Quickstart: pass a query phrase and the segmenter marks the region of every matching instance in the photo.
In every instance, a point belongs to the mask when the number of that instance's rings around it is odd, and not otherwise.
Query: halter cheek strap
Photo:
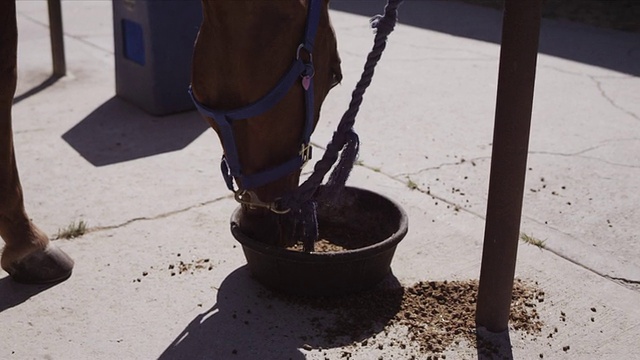
[[[308,12],[303,41],[297,49],[295,58],[288,70],[271,90],[271,91],[255,102],[241,108],[230,110],[222,110],[209,108],[196,99],[191,86],[188,91],[196,107],[202,115],[213,119],[218,126],[224,149],[224,153],[221,163],[221,171],[228,188],[235,193],[234,180],[245,190],[251,190],[274,181],[302,168],[311,157],[310,139],[314,124],[314,86],[313,81],[314,71],[312,53],[319,22],[322,0],[309,0]],[[300,151],[297,155],[285,162],[276,166],[254,174],[245,174],[240,163],[232,123],[236,120],[252,118],[264,113],[280,102],[300,77],[305,96],[305,123],[301,139]],[[300,55],[303,50],[308,54],[308,60],[304,60]]]

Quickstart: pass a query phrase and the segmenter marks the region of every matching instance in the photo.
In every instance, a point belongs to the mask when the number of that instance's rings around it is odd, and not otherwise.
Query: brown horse
[[[65,253],[50,243],[48,237],[31,222],[24,208],[23,196],[14,155],[11,120],[11,108],[17,81],[16,69],[17,65],[17,29],[15,13],[15,4],[13,0],[0,2],[0,235],[4,240],[6,244],[2,252],[1,265],[15,280],[28,283],[42,283],[59,281],[68,277],[71,273],[73,262]]]
[[[328,0],[277,0],[255,1],[220,0],[212,1],[202,0],[204,20],[194,48],[192,85],[194,99],[207,107],[219,109],[235,109],[252,103],[267,94],[289,67],[293,58],[302,57],[307,65],[313,62],[313,73],[306,75],[307,79],[313,76],[313,102],[312,115],[313,126],[317,121],[322,103],[329,90],[341,80],[340,60],[337,52],[336,39],[328,17]],[[0,5],[0,235],[6,243],[1,258],[2,268],[16,280],[29,283],[39,283],[59,281],[69,277],[74,263],[65,253],[50,243],[48,237],[31,222],[24,208],[23,196],[15,161],[11,125],[11,106],[16,87],[16,67],[17,31],[15,13],[15,0],[1,0]],[[300,150],[300,138],[304,128],[306,83],[302,79],[293,84],[279,101],[262,114],[233,122],[234,139],[243,174],[250,176],[283,163],[295,156]],[[300,167],[282,176],[252,189],[253,204],[244,204],[241,226],[247,233],[268,242],[274,242],[284,236],[278,216],[268,209],[255,205],[258,198],[261,203],[272,203],[279,197],[296,187],[300,177]],[[309,5],[313,2],[319,7],[319,18],[313,50],[300,46],[306,25]],[[206,117],[212,127],[220,134],[220,126],[210,117]],[[239,187],[243,189],[243,180],[236,179]]]
[[[296,56],[304,56],[307,62],[314,61],[312,127],[317,122],[321,105],[329,90],[342,79],[335,35],[330,23],[328,11],[328,0],[292,0],[248,1],[220,0],[216,1],[203,1],[204,19],[195,45],[192,78],[194,98],[203,105],[210,108],[228,110],[246,107],[267,95],[287,72]],[[283,97],[266,111],[250,118],[232,122],[233,139],[223,137],[220,126],[210,114],[205,117],[220,137],[227,156],[230,150],[225,142],[235,141],[243,175],[251,176],[282,164],[295,157],[301,149],[301,136],[305,122],[305,85],[300,77]],[[253,204],[243,204],[240,225],[242,231],[258,240],[270,243],[288,243],[291,233],[281,221],[282,216],[254,203],[273,204],[279,197],[295,188],[299,182],[300,167],[266,184],[250,189]],[[309,9],[311,5],[317,6],[319,19],[313,52],[309,54],[309,49],[300,50],[308,23],[312,21]],[[244,190],[248,188],[241,178],[236,178],[239,187]]]

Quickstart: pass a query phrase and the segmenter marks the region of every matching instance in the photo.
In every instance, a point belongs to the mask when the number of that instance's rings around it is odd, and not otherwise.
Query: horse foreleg
[[[71,273],[73,262],[70,257],[51,243],[46,235],[31,222],[24,208],[23,194],[17,170],[14,152],[11,119],[11,109],[17,81],[17,30],[14,0],[1,0],[0,5],[0,236],[5,242],[0,264],[16,281],[28,283],[43,283],[59,281],[68,277]]]

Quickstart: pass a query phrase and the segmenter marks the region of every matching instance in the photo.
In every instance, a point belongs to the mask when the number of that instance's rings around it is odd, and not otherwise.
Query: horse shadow
[[[222,283],[217,294],[217,303],[212,307],[192,320],[157,359],[164,360],[193,359],[285,359],[300,360],[306,358],[305,352],[321,352],[325,349],[342,346],[370,337],[382,331],[390,318],[384,319],[354,337],[336,337],[327,335],[344,321],[332,308],[321,306],[318,299],[306,299],[293,297],[271,292],[252,279],[246,265],[232,272]],[[401,287],[394,275],[389,275],[382,286]],[[396,309],[394,313],[400,310],[401,295],[387,305]]]
[[[0,313],[4,312],[4,311],[19,305],[25,302],[34,296],[51,288],[59,283],[57,283],[38,285],[28,285],[17,283],[8,276],[0,279]]]
[[[62,136],[65,141],[90,163],[97,167],[128,161],[183,149],[196,139],[210,127],[195,111],[186,112],[159,117],[151,115],[119,98],[114,96],[96,109]]]

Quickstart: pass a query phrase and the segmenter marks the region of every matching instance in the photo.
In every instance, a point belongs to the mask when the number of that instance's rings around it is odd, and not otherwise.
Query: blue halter
[[[212,109],[199,102],[194,96],[190,85],[189,93],[196,107],[202,115],[213,119],[218,126],[224,149],[221,164],[221,171],[228,188],[236,194],[236,199],[242,202],[238,195],[240,190],[236,190],[233,183],[235,178],[237,184],[241,185],[244,192],[260,187],[302,168],[311,157],[310,139],[314,124],[313,87],[314,68],[312,61],[313,48],[320,17],[321,5],[321,0],[309,0],[308,12],[303,41],[297,48],[296,56],[289,69],[269,93],[253,103],[237,109],[229,110]],[[242,171],[232,126],[232,122],[236,120],[252,118],[265,112],[277,104],[295,84],[298,78],[302,78],[301,83],[305,92],[305,124],[302,135],[300,152],[288,161],[266,170],[253,174],[246,174]],[[308,54],[308,60],[304,60],[300,55],[303,50]],[[265,206],[275,210],[269,206]]]

